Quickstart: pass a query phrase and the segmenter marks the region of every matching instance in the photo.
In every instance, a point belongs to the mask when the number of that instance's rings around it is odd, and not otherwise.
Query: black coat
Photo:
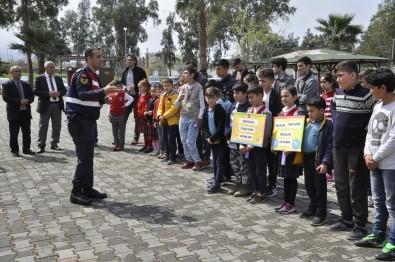
[[[21,102],[21,97],[17,87],[13,80],[11,80],[3,84],[3,99],[7,104],[6,108],[7,114],[7,118],[9,121],[21,119],[20,118],[21,109],[20,111]],[[29,83],[21,80],[21,84],[23,89],[25,99],[27,99],[28,103],[26,106],[28,112],[31,119],[32,117],[31,112],[31,108],[30,104],[34,101],[34,95],[33,90]]]
[[[222,143],[226,143],[225,134],[224,136],[225,127],[225,123],[226,115],[225,111],[221,105],[217,104],[216,104],[213,109],[214,113],[214,121],[216,130],[214,135],[211,135],[209,130],[208,115],[208,107],[205,108],[202,119],[202,129],[204,134],[206,138],[209,138],[212,143],[214,143],[218,140]]]
[[[34,88],[34,94],[39,97],[38,98],[37,112],[41,114],[42,113],[46,112],[48,109],[51,97],[49,95],[50,90],[51,92],[51,88],[52,87],[48,86],[47,79],[45,74],[43,74],[36,77]],[[63,99],[62,97],[67,93],[67,89],[65,87],[62,79],[58,76],[54,76],[55,81],[57,89],[60,94],[59,99],[59,103],[58,103],[61,110],[64,111],[64,104]]]
[[[138,95],[138,83],[142,80],[147,79],[147,76],[145,70],[139,67],[135,66],[132,71],[133,73],[134,84],[135,90],[135,94]],[[129,67],[126,67],[122,73],[121,83],[122,82],[125,86],[127,82],[127,76],[129,69]]]

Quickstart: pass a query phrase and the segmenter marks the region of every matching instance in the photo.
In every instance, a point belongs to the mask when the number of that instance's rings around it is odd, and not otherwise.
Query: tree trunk
[[[32,55],[29,51],[26,55],[27,56],[28,66],[29,82],[32,86],[33,84],[33,70]]]
[[[207,47],[207,23],[205,5],[201,4],[199,7],[199,55],[200,69],[207,69],[207,53],[206,55]]]

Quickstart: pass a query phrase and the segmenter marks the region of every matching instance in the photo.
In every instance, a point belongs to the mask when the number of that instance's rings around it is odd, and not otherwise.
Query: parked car
[[[7,78],[0,78],[0,96],[2,93],[3,86],[2,85],[8,81],[10,80]]]
[[[178,82],[179,84],[179,76],[168,76],[168,78],[169,78],[173,81],[173,85],[177,84]]]
[[[159,78],[155,76],[149,76],[149,79],[148,80],[151,85],[156,84],[160,84],[161,82]]]

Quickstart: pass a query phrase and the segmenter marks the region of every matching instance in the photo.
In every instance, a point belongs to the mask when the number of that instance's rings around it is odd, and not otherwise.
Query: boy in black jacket
[[[209,87],[206,91],[205,98],[208,105],[205,109],[203,114],[202,121],[202,129],[209,145],[211,148],[213,156],[214,176],[213,182],[206,192],[210,194],[216,193],[220,191],[220,185],[223,179],[224,155],[226,144],[226,140],[224,135],[225,127],[225,121],[226,115],[225,111],[221,105],[216,103],[219,97],[219,90],[214,87]]]

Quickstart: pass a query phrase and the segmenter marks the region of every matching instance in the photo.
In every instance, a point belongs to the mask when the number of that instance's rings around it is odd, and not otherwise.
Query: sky
[[[296,13],[286,22],[280,21],[272,26],[273,31],[286,36],[290,33],[294,32],[294,36],[300,36],[300,42],[309,27],[313,33],[319,33],[313,28],[317,26],[316,18],[322,18],[326,19],[330,13],[341,14],[349,13],[355,15],[353,23],[362,25],[365,31],[368,28],[371,17],[377,12],[377,7],[381,0],[295,0],[291,0],[290,4],[297,8]],[[154,27],[152,21],[148,21],[144,26],[148,35],[148,40],[144,43],[138,43],[142,53],[149,52],[157,52],[161,50],[160,41],[162,37],[162,32],[166,27],[165,20],[169,13],[174,11],[176,0],[157,0],[159,4],[159,16],[162,21],[161,25]],[[14,37],[14,33],[12,30],[8,31],[0,29],[0,57],[2,61],[7,61],[14,59],[22,58],[22,55],[13,50],[8,49],[11,42],[18,42],[18,39]],[[69,5],[62,10],[64,11],[70,9],[77,10],[78,0],[69,0]],[[237,50],[230,50],[225,56],[229,56]],[[174,41],[178,42],[175,36]],[[93,4],[96,0],[91,0]]]

